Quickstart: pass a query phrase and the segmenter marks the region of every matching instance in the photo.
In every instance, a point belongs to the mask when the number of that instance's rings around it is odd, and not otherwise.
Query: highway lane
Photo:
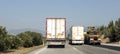
[[[93,46],[85,45],[72,45],[66,44],[65,48],[50,48],[44,47],[40,49],[38,49],[29,53],[26,54],[120,54],[120,51],[113,50],[105,48]]]
[[[32,52],[28,53],[29,54],[85,54],[75,48],[67,44],[66,44],[65,48],[61,48],[57,47],[53,48],[49,48],[45,47],[41,49],[38,49]]]
[[[83,45],[79,46],[77,45],[73,45],[73,47],[74,47],[80,51],[84,52],[84,54],[120,54],[120,51],[114,50],[109,49],[107,48],[96,46],[92,45],[94,46],[90,45]],[[101,46],[102,46],[102,45],[101,44]]]

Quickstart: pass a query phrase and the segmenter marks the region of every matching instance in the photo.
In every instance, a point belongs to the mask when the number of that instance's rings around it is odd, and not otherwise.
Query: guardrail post
[[[43,40],[43,47],[45,45]]]

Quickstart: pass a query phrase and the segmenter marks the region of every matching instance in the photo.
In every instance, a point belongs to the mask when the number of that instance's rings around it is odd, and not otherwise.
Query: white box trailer
[[[65,46],[66,32],[66,19],[64,18],[46,18],[46,38],[47,44],[48,46],[55,45],[60,45],[64,47]]]
[[[72,44],[84,44],[84,27],[82,26],[72,26],[71,29],[69,39],[69,43]]]

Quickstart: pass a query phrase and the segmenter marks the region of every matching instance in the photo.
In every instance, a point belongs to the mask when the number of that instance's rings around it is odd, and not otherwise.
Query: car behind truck
[[[69,44],[84,44],[84,27],[82,26],[72,26],[71,29],[69,39]]]
[[[64,49],[65,45],[66,33],[66,19],[64,18],[46,18],[46,39],[48,47],[51,46],[62,46]]]

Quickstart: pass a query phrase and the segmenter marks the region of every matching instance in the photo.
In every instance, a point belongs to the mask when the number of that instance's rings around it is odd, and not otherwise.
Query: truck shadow
[[[84,45],[82,44],[68,44],[71,45]]]
[[[120,51],[120,47],[119,46],[115,46],[103,45],[89,45],[92,46],[98,47],[105,48],[113,50]]]
[[[50,45],[46,48],[65,48],[65,46],[61,45]]]

